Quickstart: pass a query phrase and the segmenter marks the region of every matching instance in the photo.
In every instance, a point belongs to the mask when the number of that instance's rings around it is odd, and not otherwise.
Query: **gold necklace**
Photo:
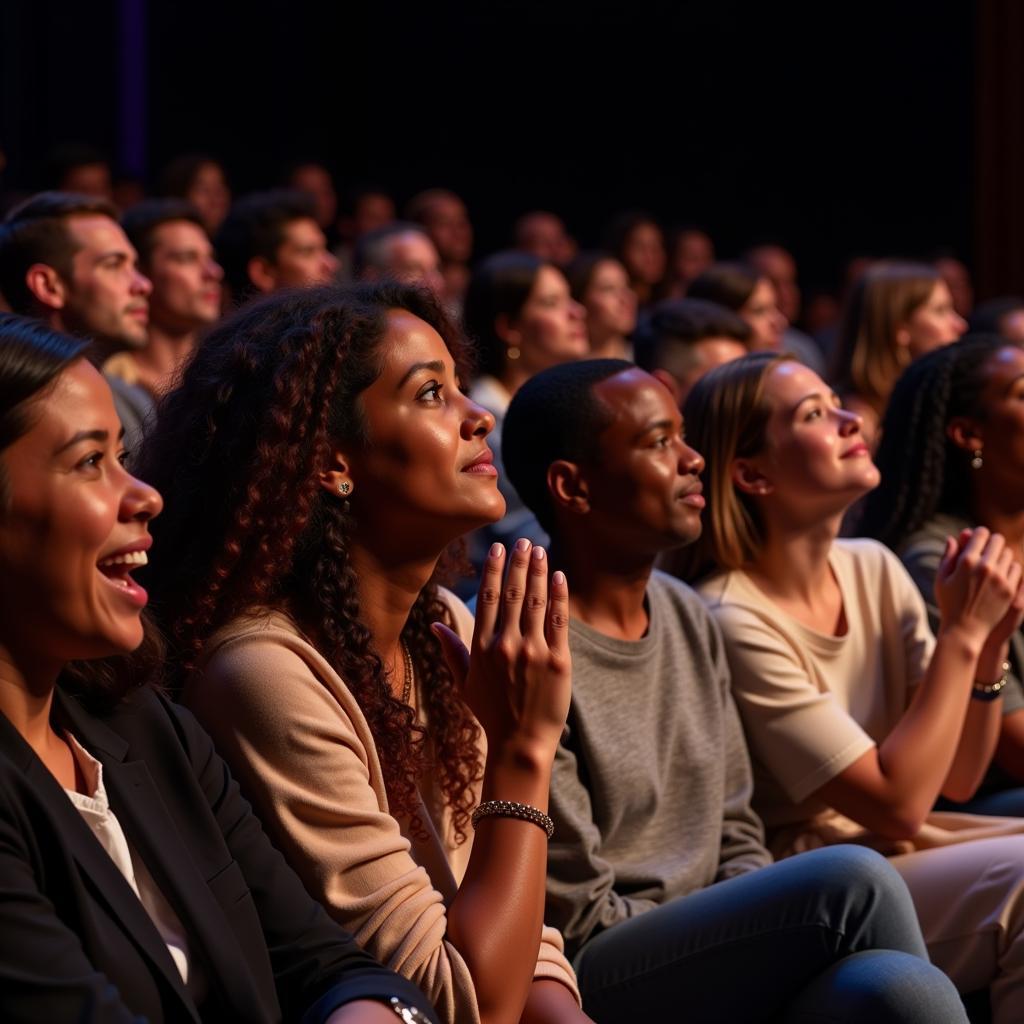
[[[414,670],[413,661],[408,646],[403,639],[401,645],[403,653],[404,673],[402,700],[403,704],[408,705],[411,697],[414,679]]]

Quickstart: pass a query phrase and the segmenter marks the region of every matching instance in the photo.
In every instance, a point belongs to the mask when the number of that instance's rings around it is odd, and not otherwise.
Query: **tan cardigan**
[[[210,733],[268,831],[316,899],[379,960],[418,984],[434,1003],[442,1021],[457,1024],[480,1021],[473,982],[463,957],[446,939],[446,910],[465,872],[473,838],[456,847],[449,812],[427,779],[421,786],[420,819],[431,834],[424,840],[409,837],[407,823],[390,815],[382,772],[369,726],[352,693],[329,664],[281,613],[269,613],[233,621],[209,640],[199,672],[188,681],[183,699]],[[579,998],[573,971],[563,954],[562,935],[546,926],[541,936],[535,977],[560,980]],[[443,591],[461,637],[468,645],[473,629],[472,615],[455,596]]]

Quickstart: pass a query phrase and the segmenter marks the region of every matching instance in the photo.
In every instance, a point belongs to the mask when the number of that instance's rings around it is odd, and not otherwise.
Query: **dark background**
[[[624,208],[646,207],[668,225],[693,221],[708,228],[726,257],[753,240],[778,239],[794,249],[806,284],[829,284],[849,254],[920,255],[945,245],[973,263],[985,242],[974,226],[978,195],[979,37],[993,33],[971,2],[820,4],[609,2],[572,3],[490,0],[467,4],[336,4],[326,11],[305,1],[224,5],[213,0],[127,0],[48,5],[6,0],[0,6],[3,99],[0,144],[8,156],[7,187],[34,188],[47,150],[59,140],[92,141],[112,154],[121,171],[150,179],[166,160],[182,151],[209,150],[225,160],[236,193],[276,182],[288,158],[320,158],[334,170],[340,184],[383,182],[401,202],[421,187],[446,184],[467,198],[482,253],[506,243],[514,216],[537,205],[560,212],[584,244],[596,243],[609,216]]]

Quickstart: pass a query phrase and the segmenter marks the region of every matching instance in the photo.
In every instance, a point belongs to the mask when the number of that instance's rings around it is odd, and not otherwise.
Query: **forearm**
[[[473,978],[481,1019],[485,1023],[519,1021],[533,980],[542,929],[548,836],[537,824],[512,818],[489,816],[479,820],[467,871],[448,910],[447,938],[461,953]],[[480,799],[522,802],[547,812],[551,758],[545,751],[520,748],[490,751]]]
[[[540,979],[532,983],[525,1007],[521,1019],[521,1024],[564,1024],[574,1022],[582,1024],[591,1020],[581,1009],[573,995],[566,986],[557,981],[546,979]]]
[[[950,769],[942,788],[942,795],[958,803],[972,799],[993,759],[999,740],[1003,716],[1003,702],[1000,697],[989,701],[969,700],[959,744]],[[981,683],[991,683],[1001,675],[1001,667],[987,669],[979,666],[977,681]]]

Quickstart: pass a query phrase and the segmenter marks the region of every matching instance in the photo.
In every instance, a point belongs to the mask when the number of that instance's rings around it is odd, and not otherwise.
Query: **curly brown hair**
[[[381,372],[379,349],[390,310],[406,310],[436,328],[463,374],[467,368],[466,344],[433,296],[422,289],[385,282],[347,288],[327,287],[275,294],[239,310],[206,337],[186,369],[180,386],[161,402],[157,427],[144,446],[139,473],[165,496],[165,513],[152,524],[157,556],[147,575],[155,611],[167,634],[174,668],[180,674],[195,666],[206,640],[223,624],[258,607],[285,611],[338,672],[358,701],[373,732],[393,813],[406,815],[418,832],[416,780],[430,769],[437,776],[460,841],[465,838],[474,784],[482,775],[477,723],[461,698],[429,624],[451,618],[437,588],[447,560],[443,558],[413,607],[401,636],[412,655],[430,729],[429,742],[411,707],[393,697],[371,633],[362,622],[349,546],[354,521],[347,505],[325,494],[318,479],[337,443],[368,443],[359,397]]]

